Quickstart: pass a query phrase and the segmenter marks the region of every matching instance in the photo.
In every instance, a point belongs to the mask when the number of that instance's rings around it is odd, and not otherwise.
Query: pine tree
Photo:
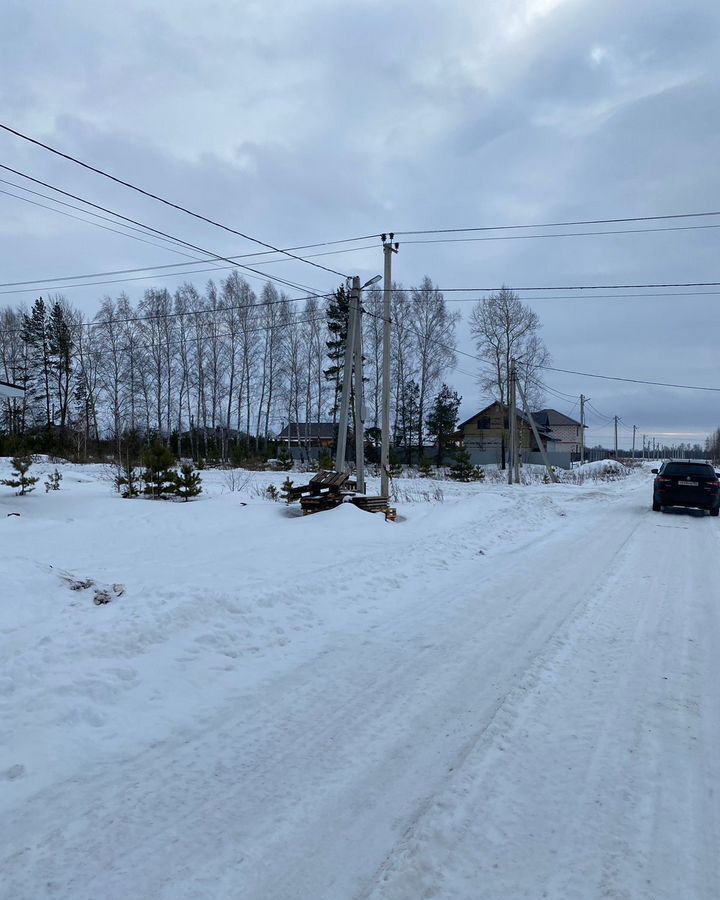
[[[191,464],[183,464],[180,468],[180,473],[176,477],[176,494],[186,501],[200,494],[202,490],[201,485],[201,478],[198,472],[194,472]]]
[[[116,488],[123,498],[132,498],[138,496],[140,492],[139,487],[139,477],[136,468],[130,461],[129,455],[119,468],[114,479],[114,483]]]
[[[12,478],[3,480],[1,484],[17,489],[17,494],[21,496],[30,493],[39,479],[38,477],[28,476],[27,473],[32,463],[32,456],[14,456],[11,461],[13,467]]]
[[[171,450],[156,439],[145,451],[142,456],[142,460],[145,467],[141,478],[145,483],[144,493],[155,499],[162,499],[174,494],[177,482],[177,475],[174,470],[175,458]]]
[[[293,464],[293,460],[286,444],[281,444],[278,450],[277,457],[280,469],[286,471],[290,470]]]
[[[326,309],[327,327],[331,337],[326,343],[330,365],[324,372],[326,380],[333,382],[334,392],[332,412],[334,423],[339,407],[339,400],[342,389],[343,364],[347,340],[350,298],[342,284],[337,290],[333,298],[328,304]]]
[[[436,466],[442,465],[443,456],[446,448],[457,426],[458,414],[461,401],[461,397],[444,383],[434,400],[432,408],[426,422],[428,433],[437,442]]]
[[[330,471],[334,470],[334,464],[331,456],[327,449],[322,449],[319,454],[318,459],[318,466],[319,470]]]
[[[429,458],[425,457],[421,461],[419,465],[419,473],[421,477],[426,478],[430,477],[431,473],[432,462]]]
[[[46,493],[50,491],[56,491],[60,489],[60,482],[62,479],[62,474],[56,469],[46,477],[45,486]]]
[[[462,482],[470,482],[484,479],[485,475],[484,471],[479,467],[472,464],[469,453],[464,447],[456,455],[455,461],[450,468],[449,475],[451,479]]]
[[[266,487],[265,494],[266,498],[272,501],[278,501],[280,498],[280,493],[275,485],[271,484]]]
[[[294,484],[288,475],[282,485],[282,491],[281,496],[284,501],[289,505],[291,501],[290,493],[292,489]]]

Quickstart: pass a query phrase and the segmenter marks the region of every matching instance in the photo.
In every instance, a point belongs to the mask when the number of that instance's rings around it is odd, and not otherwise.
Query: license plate
[[[698,486],[698,482],[683,480],[679,480],[677,485],[686,486],[696,487]]]

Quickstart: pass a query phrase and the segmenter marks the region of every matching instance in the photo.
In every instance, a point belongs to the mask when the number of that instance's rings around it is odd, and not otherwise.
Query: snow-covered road
[[[134,742],[132,724],[114,732],[124,738],[74,767],[58,763],[58,775],[23,793],[9,777],[0,786],[7,799],[0,823],[0,897],[15,900],[44,898],[238,898],[319,900],[449,898],[654,898],[711,900],[720,896],[720,598],[715,575],[720,544],[717,521],[683,512],[652,514],[646,478],[619,485],[574,490],[510,489],[435,508],[435,516],[391,526],[351,509],[286,523],[320,541],[314,558],[305,545],[295,567],[269,578],[324,609],[322,627],[302,631],[270,653],[231,659],[213,691],[213,667],[202,670],[207,682],[176,702],[190,707],[149,739],[143,718]],[[171,655],[147,652],[141,679],[157,679],[146,690],[172,693],[172,678],[193,659],[174,644]],[[330,518],[337,533],[361,531],[358,548],[334,560],[327,536]],[[207,644],[235,626],[226,608],[202,629]]]

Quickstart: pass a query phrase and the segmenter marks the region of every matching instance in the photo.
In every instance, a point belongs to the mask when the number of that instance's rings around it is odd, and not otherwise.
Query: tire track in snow
[[[531,898],[603,897],[708,900],[720,895],[720,869],[717,856],[719,819],[715,791],[720,775],[716,752],[720,735],[715,687],[720,681],[717,649],[720,638],[717,604],[707,593],[707,549],[717,541],[713,522],[690,520],[706,532],[691,527],[681,540],[654,532],[655,520],[649,512],[633,537],[564,638],[558,637],[555,656],[540,662],[530,689],[515,692],[499,717],[491,742],[480,745],[454,780],[385,865],[368,896],[397,900],[410,897]],[[678,685],[668,698],[668,682]],[[697,702],[707,715],[698,719]]]

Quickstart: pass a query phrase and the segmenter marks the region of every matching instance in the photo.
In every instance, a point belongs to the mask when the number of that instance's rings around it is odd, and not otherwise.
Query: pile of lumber
[[[304,515],[335,508],[344,502],[349,502],[368,512],[382,512],[387,520],[395,521],[396,510],[389,507],[387,498],[373,497],[355,493],[356,482],[351,481],[347,473],[331,472],[321,472],[310,480],[309,484],[291,488],[288,494],[288,503],[299,499]]]

